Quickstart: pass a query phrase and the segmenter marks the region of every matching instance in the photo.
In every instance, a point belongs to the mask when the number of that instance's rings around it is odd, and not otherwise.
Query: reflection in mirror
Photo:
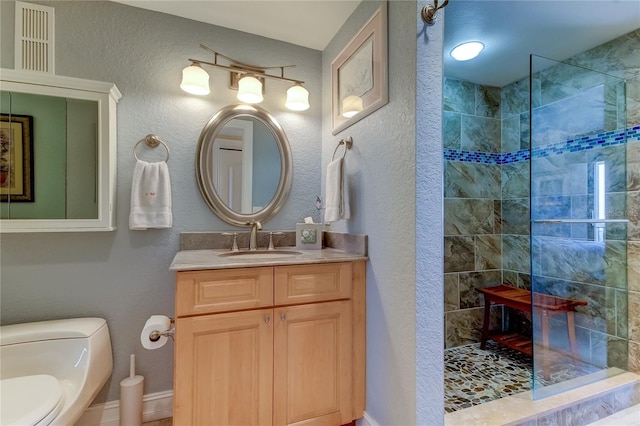
[[[292,178],[292,159],[288,140],[280,124],[265,110],[253,105],[232,105],[219,110],[208,122],[201,133],[197,150],[196,171],[197,180],[203,197],[211,209],[222,219],[228,223],[240,226],[246,226],[253,221],[263,222],[274,216],[284,204],[291,188]]]
[[[245,214],[255,213],[263,209],[275,195],[280,177],[281,164],[279,151],[277,142],[272,132],[260,121],[251,117],[230,119],[220,131],[215,140],[212,162],[213,166],[213,177],[214,185],[222,201],[233,210]]]
[[[0,219],[98,219],[97,176],[97,157],[98,101],[6,91],[2,90],[0,96],[2,150],[0,154]]]

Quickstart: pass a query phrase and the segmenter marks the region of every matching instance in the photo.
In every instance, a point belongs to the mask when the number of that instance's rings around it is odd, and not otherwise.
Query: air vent
[[[16,1],[15,6],[15,69],[37,71],[54,74],[54,8],[40,5]]]

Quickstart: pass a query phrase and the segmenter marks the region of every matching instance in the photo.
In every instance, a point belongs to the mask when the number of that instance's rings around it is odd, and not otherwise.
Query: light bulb
[[[210,93],[209,84],[209,74],[197,64],[194,63],[182,70],[182,80],[180,86],[181,89],[188,93],[199,95],[206,95]]]
[[[263,101],[262,88],[262,83],[256,78],[252,76],[245,76],[239,80],[238,85],[238,90],[237,99],[243,102],[251,104],[259,103]]]
[[[342,105],[342,116],[346,118],[352,117],[362,111],[363,107],[363,101],[361,97],[353,95],[343,98]]]
[[[287,89],[287,99],[284,105],[289,109],[295,111],[303,111],[309,109],[310,106],[308,100],[309,93],[301,84],[297,84]]]

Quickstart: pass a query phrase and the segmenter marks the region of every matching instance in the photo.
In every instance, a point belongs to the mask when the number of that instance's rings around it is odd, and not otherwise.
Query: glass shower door
[[[531,233],[530,237],[532,304],[533,362],[533,394],[536,399],[568,390],[624,371],[627,366],[626,157],[625,82],[617,78],[575,66],[532,55],[530,80],[531,174],[530,189]]]

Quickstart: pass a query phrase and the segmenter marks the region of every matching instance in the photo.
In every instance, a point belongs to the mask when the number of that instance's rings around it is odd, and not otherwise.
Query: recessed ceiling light
[[[451,56],[455,59],[459,61],[464,61],[472,59],[476,57],[484,48],[484,44],[480,42],[475,41],[463,43],[453,48],[451,52]]]

